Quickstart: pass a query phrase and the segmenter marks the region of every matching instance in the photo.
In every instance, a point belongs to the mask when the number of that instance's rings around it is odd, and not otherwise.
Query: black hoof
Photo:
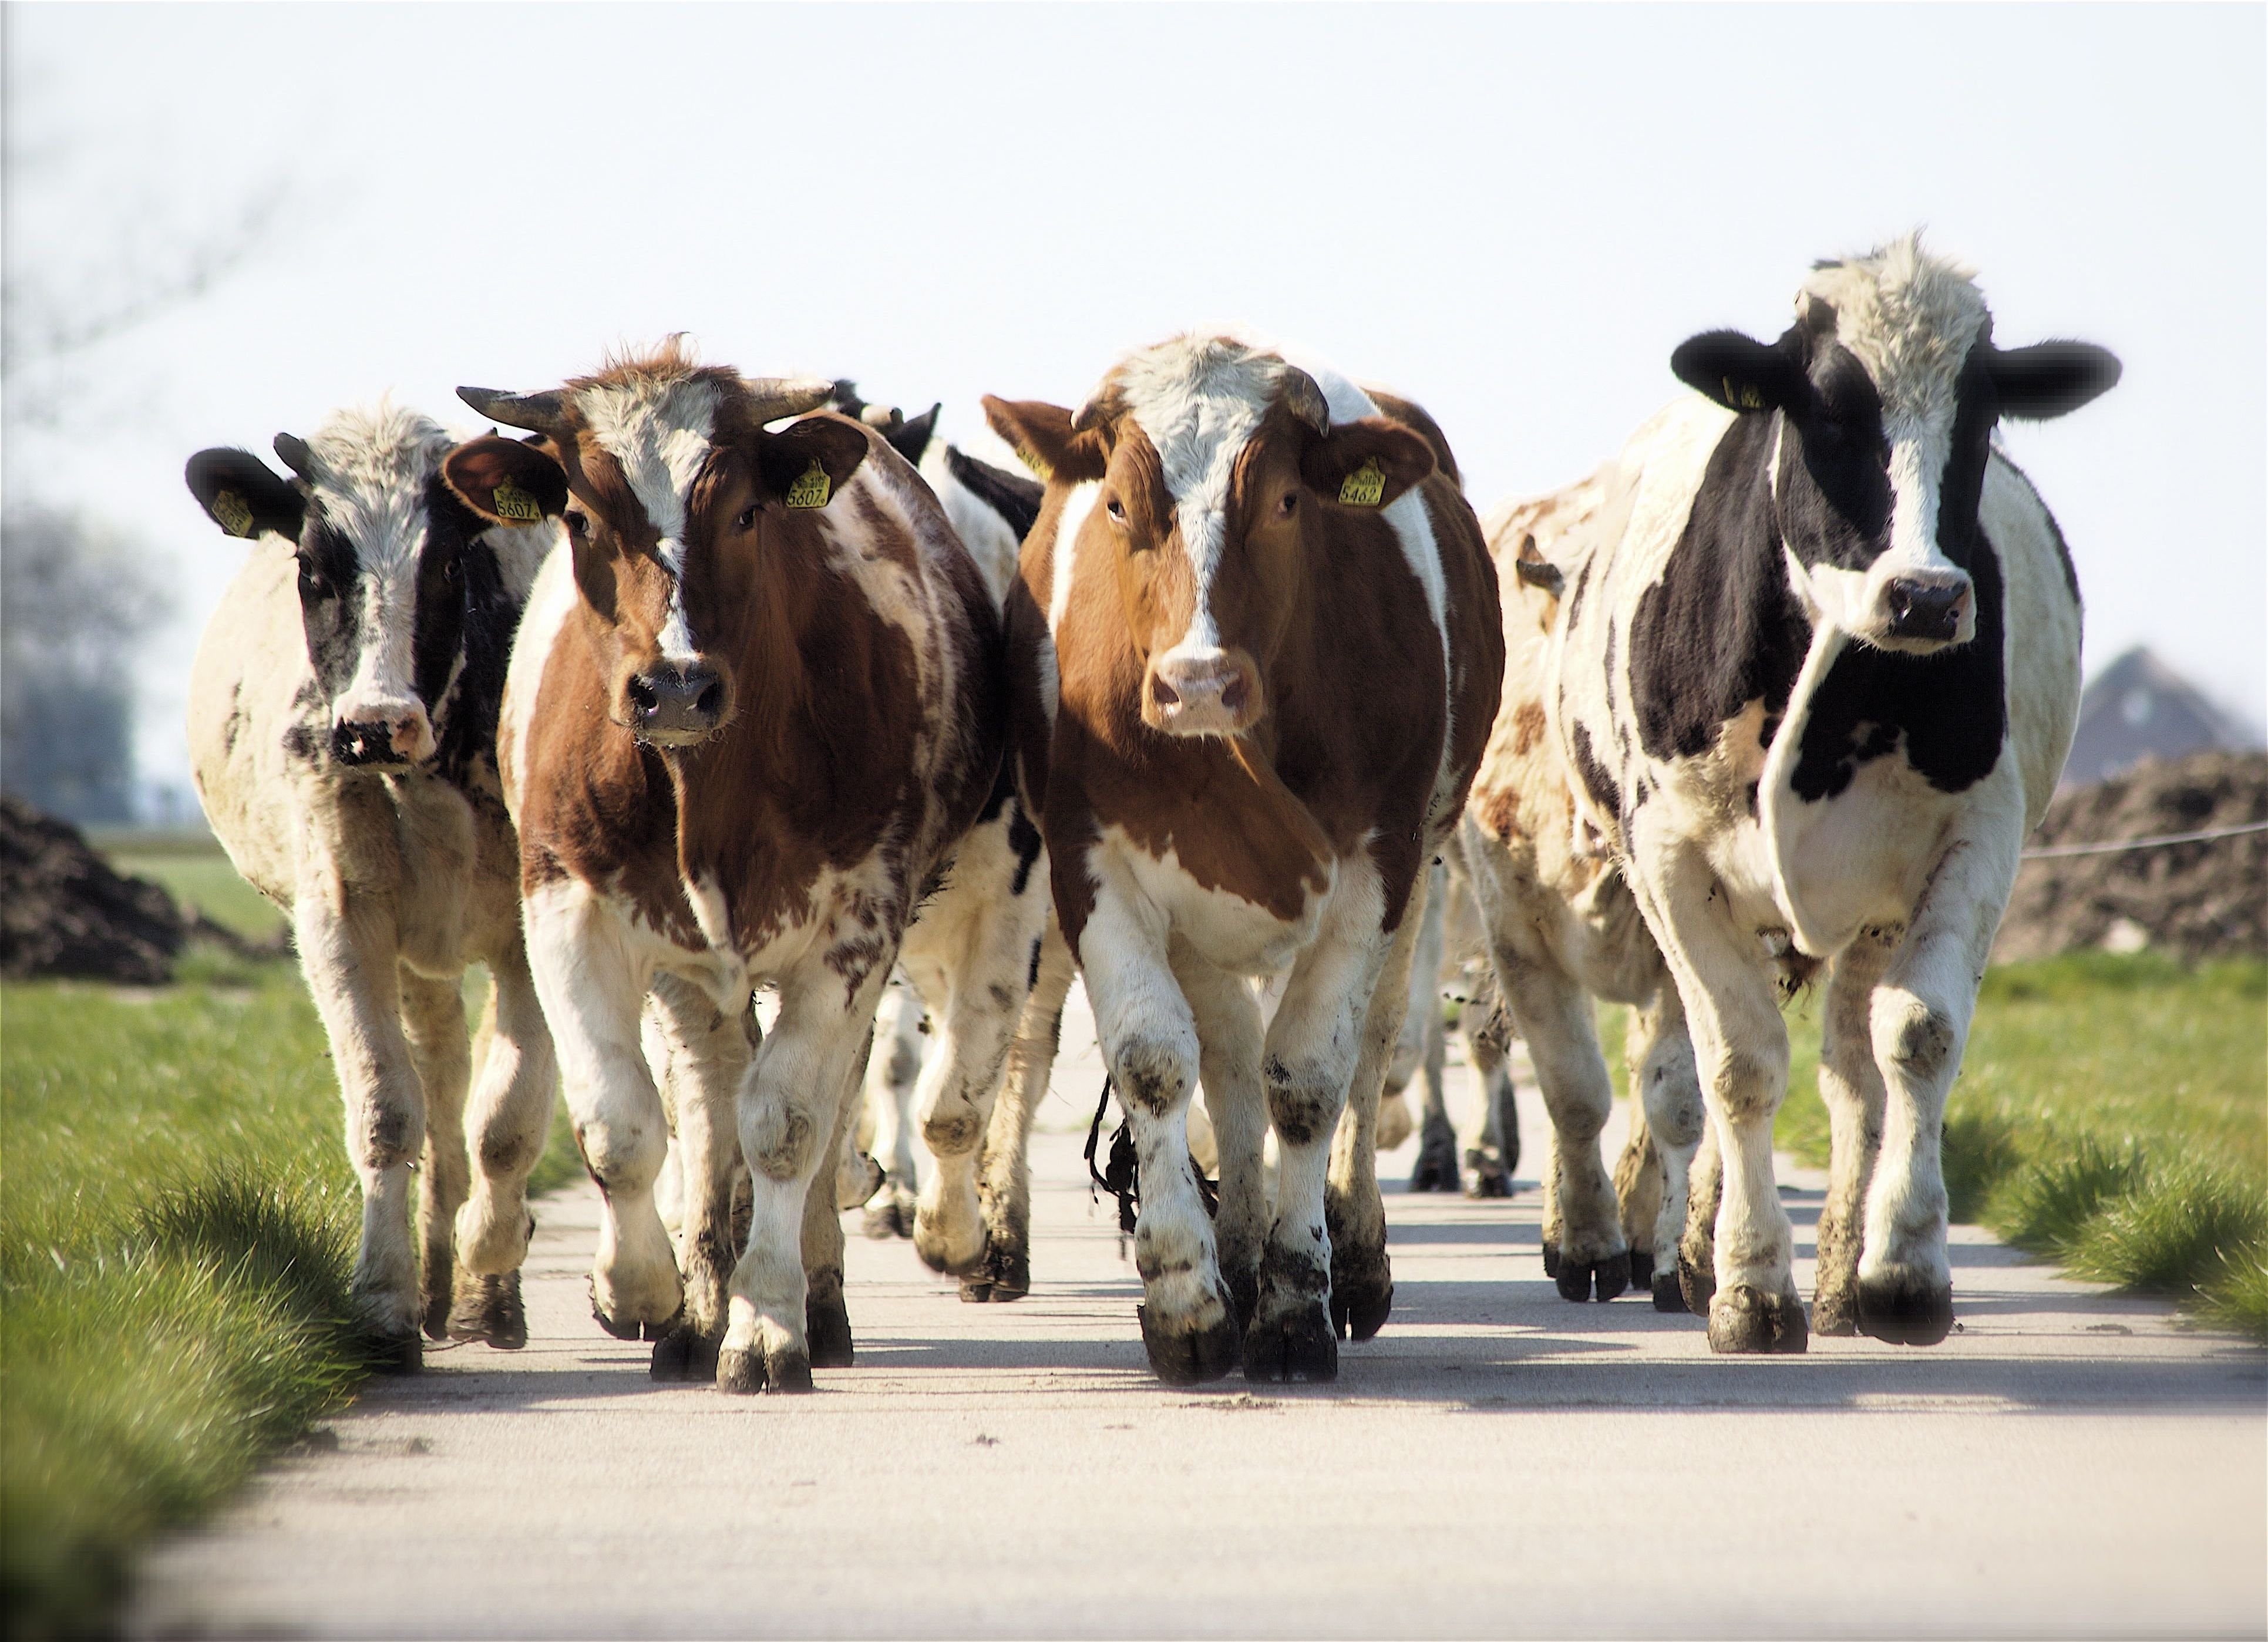
[[[1030,1270],[1027,1252],[996,1243],[988,1243],[984,1278],[978,1279],[990,1286],[990,1300],[994,1303],[1008,1303],[1027,1297],[1030,1288]]]
[[[1547,1278],[1557,1279],[1560,1270],[1560,1253],[1558,1246],[1556,1242],[1546,1241],[1542,1243],[1542,1256],[1543,1268]]]
[[[1631,1288],[1642,1290],[1650,1289],[1653,1278],[1654,1264],[1652,1251],[1633,1248],[1628,1252]]]
[[[422,1322],[424,1336],[438,1342],[451,1337],[453,1300],[446,1290],[438,1293],[430,1293],[426,1296]]]
[[[854,1343],[846,1306],[841,1295],[827,1300],[806,1300],[807,1367],[835,1369],[852,1366],[854,1359]]]
[[[1414,1192],[1458,1192],[1461,1185],[1454,1149],[1429,1148],[1421,1152],[1410,1181],[1410,1189]]]
[[[1256,1268],[1247,1271],[1225,1273],[1224,1278],[1230,1295],[1232,1311],[1235,1318],[1241,1337],[1248,1329],[1258,1308],[1258,1276]]]
[[[1849,1286],[1837,1289],[1815,1291],[1811,1313],[1812,1331],[1824,1336],[1851,1338],[1860,1332],[1856,1292]]]
[[[1232,1309],[1198,1335],[1170,1334],[1152,1324],[1147,1306],[1138,1306],[1138,1317],[1150,1364],[1162,1383],[1188,1387],[1225,1377],[1240,1360],[1241,1343]]]
[[[1394,1287],[1389,1280],[1385,1283],[1382,1292],[1373,1290],[1359,1294],[1344,1294],[1335,1283],[1330,1308],[1336,1336],[1362,1343],[1375,1336],[1391,1314]]]
[[[1243,1336],[1242,1359],[1246,1379],[1256,1381],[1322,1383],[1336,1380],[1337,1373],[1337,1344],[1333,1328],[1320,1300],[1267,1323],[1255,1322]]]
[[[1714,1299],[1709,1313],[1708,1340],[1712,1350],[1721,1354],[1799,1354],[1807,1351],[1807,1327],[1802,1304],[1793,1292],[1771,1296],[1748,1285],[1738,1285]]]
[[[656,1381],[706,1382],[716,1378],[719,1371],[719,1342],[705,1336],[681,1320],[654,1343],[649,1367],[650,1376]]]
[[[1472,1182],[1465,1188],[1465,1196],[1476,1199],[1503,1198],[1512,1196],[1511,1178],[1505,1170],[1498,1167],[1476,1165]]]
[[[875,1241],[912,1237],[915,1209],[912,1204],[892,1191],[887,1191],[879,1200],[870,1201],[862,1214],[861,1229],[865,1236]]]
[[[719,1353],[715,1382],[719,1391],[733,1395],[810,1393],[813,1389],[809,1359],[800,1351],[786,1351],[768,1354],[734,1348]]]
[[[1869,1283],[1862,1278],[1857,1288],[1856,1326],[1867,1335],[1887,1343],[1918,1346],[1934,1345],[1948,1336],[1954,1324],[1951,1288],[1938,1289],[1907,1278]]]
[[[1713,1268],[1696,1265],[1681,1248],[1678,1262],[1677,1278],[1685,1310],[1697,1315],[1706,1315],[1716,1291]]]
[[[1630,1286],[1630,1259],[1627,1253],[1616,1253],[1587,1263],[1559,1259],[1556,1263],[1555,1282],[1562,1298],[1580,1303],[1592,1298],[1594,1290],[1599,1301],[1611,1300]]]
[[[987,1303],[993,1298],[992,1286],[989,1279],[974,1278],[961,1280],[958,1294],[963,1303],[975,1304]]]
[[[1653,1273],[1651,1283],[1653,1307],[1659,1313],[1685,1314],[1688,1310],[1678,1274],[1673,1270],[1660,1270]]]
[[[372,1372],[389,1375],[416,1373],[423,1367],[423,1346],[419,1336],[415,1332],[403,1335],[383,1334],[374,1331],[366,1331],[360,1339],[361,1353]]]
[[[506,1274],[471,1276],[464,1279],[447,1322],[448,1337],[465,1341],[480,1340],[497,1350],[519,1350],[526,1345],[528,1336],[518,1270]]]

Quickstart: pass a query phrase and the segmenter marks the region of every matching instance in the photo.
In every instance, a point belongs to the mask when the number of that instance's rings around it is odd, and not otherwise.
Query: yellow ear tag
[[[492,510],[498,519],[511,524],[526,524],[540,521],[543,515],[540,504],[533,495],[519,488],[508,478],[496,484],[492,492]]]
[[[1337,499],[1342,505],[1363,507],[1377,507],[1382,501],[1387,479],[1374,457],[1345,477]]]
[[[1724,390],[1725,399],[1728,406],[1738,410],[1756,410],[1764,408],[1760,391],[1751,384],[1735,384],[1730,377],[1720,378]]]
[[[1052,466],[1027,448],[1019,445],[1016,450],[1017,457],[1032,473],[1044,482],[1052,477]]]
[[[213,497],[210,506],[212,515],[228,535],[248,539],[254,533],[254,514],[245,500],[233,491],[221,490]]]
[[[827,505],[831,497],[831,482],[820,460],[814,458],[802,475],[792,483],[785,493],[784,503],[788,509],[805,510],[821,508]]]

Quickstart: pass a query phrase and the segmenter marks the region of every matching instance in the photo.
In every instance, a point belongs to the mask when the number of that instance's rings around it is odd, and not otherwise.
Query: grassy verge
[[[50,983],[0,988],[0,1611],[10,1636],[69,1635],[102,1627],[136,1546],[155,1528],[188,1520],[241,1479],[258,1458],[344,1395],[362,1372],[350,1323],[348,1283],[359,1218],[359,1197],[339,1145],[339,1107],[321,1033],[293,970],[259,965],[249,987],[193,983],[154,995]]]
[[[2017,1246],[2056,1261],[2078,1276],[2186,1302],[2211,1319],[2268,1341],[2268,963],[2248,960],[2186,968],[2156,954],[2078,954],[1988,972],[1961,1074],[1947,1107],[1945,1163],[1954,1219],[1984,1224]],[[1790,1006],[1794,1067],[1777,1134],[1783,1147],[1817,1165],[1827,1160],[1828,1123],[1816,1086],[1817,998]]]

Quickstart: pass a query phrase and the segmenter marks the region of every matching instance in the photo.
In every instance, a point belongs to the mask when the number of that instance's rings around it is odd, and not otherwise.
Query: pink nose
[[[1171,733],[1191,735],[1232,733],[1246,726],[1256,692],[1250,669],[1232,657],[1180,658],[1166,657],[1156,661],[1150,676],[1150,697],[1155,725]]]
[[[350,764],[420,762],[433,753],[436,741],[423,706],[412,705],[341,714],[335,725],[333,755],[339,762]]]

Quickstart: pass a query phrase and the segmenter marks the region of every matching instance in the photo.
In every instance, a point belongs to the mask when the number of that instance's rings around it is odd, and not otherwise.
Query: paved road
[[[1929,1352],[1822,1340],[1803,1359],[1713,1359],[1693,1318],[1659,1316],[1643,1298],[1572,1307],[1542,1277],[1535,1192],[1502,1204],[1389,1196],[1397,1309],[1376,1342],[1344,1349],[1336,1388],[1165,1389],[1146,1374],[1111,1206],[1089,1207],[1078,1152],[1096,1074],[1092,1050],[1065,1059],[1037,1145],[1034,1294],[1015,1306],[965,1306],[901,1243],[850,1240],[850,1293],[859,1366],[821,1376],[814,1397],[745,1401],[647,1381],[644,1349],[606,1339],[588,1320],[584,1277],[598,1211],[587,1190],[548,1202],[529,1269],[530,1347],[434,1351],[422,1377],[377,1383],[209,1530],[173,1540],[149,1559],[132,1624],[143,1635],[484,1637],[1471,1635],[2259,1636],[2268,1630],[2268,1355],[2176,1324],[2162,1307],[2099,1296],[1964,1230],[1954,1249],[1961,1332]],[[1796,1173],[1788,1199],[1807,1256],[1821,1179]]]

